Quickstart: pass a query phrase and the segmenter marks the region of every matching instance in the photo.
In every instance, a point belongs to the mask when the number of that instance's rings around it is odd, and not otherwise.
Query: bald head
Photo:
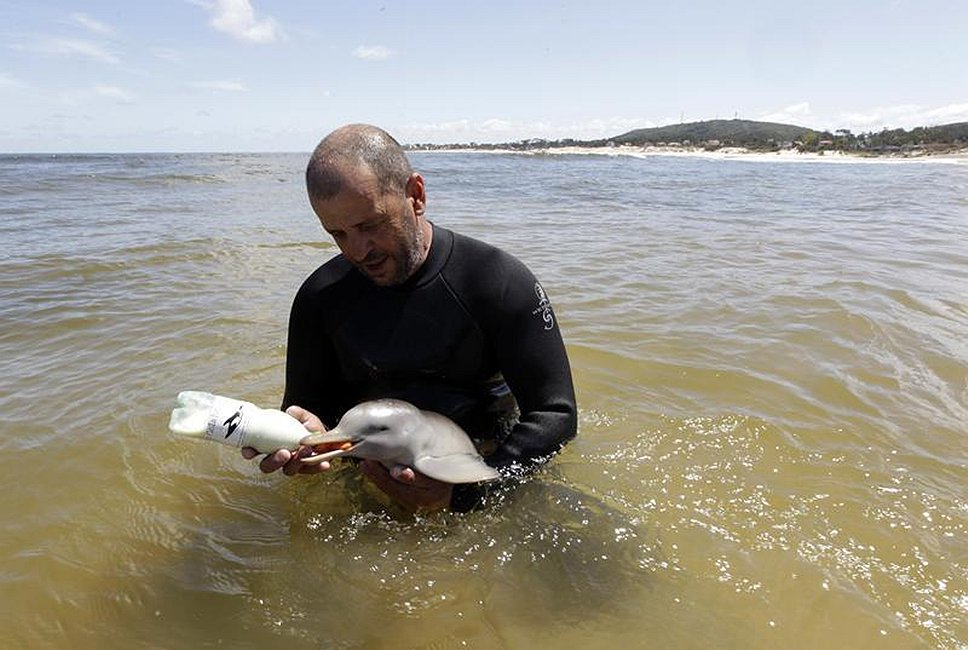
[[[343,187],[345,180],[364,167],[373,173],[382,192],[404,191],[413,171],[400,144],[384,130],[374,126],[363,124],[352,124],[338,128],[323,139],[315,149],[307,166],[306,173],[307,190],[312,199],[328,199],[337,195]]]

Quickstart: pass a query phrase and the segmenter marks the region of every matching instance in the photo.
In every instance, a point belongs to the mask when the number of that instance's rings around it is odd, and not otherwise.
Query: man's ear
[[[423,216],[426,205],[426,197],[423,177],[419,173],[413,172],[408,180],[406,188],[406,196],[412,203],[414,213],[419,216]]]

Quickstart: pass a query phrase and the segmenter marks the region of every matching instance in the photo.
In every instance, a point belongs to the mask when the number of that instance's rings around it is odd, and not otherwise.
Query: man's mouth
[[[366,260],[361,264],[366,272],[371,275],[379,275],[385,264],[389,260],[389,255],[383,255],[375,260],[369,261]]]

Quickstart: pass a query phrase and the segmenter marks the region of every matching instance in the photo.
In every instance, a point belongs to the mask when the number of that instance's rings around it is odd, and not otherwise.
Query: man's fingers
[[[389,470],[377,461],[365,460],[360,465],[360,469],[375,485],[401,506],[411,511],[423,509],[434,510],[446,508],[450,502],[452,495],[452,486],[418,474],[411,468],[397,465]]]
[[[290,458],[283,467],[283,472],[288,476],[292,476],[310,467],[302,465],[302,458],[313,454],[312,448],[308,447],[301,447],[294,453],[292,453]]]
[[[273,453],[268,455],[260,461],[259,467],[262,472],[269,473],[276,471],[285,465],[292,459],[292,453],[285,449],[280,449]]]
[[[399,482],[411,485],[415,483],[416,475],[412,468],[402,465],[394,465],[390,470],[390,476]]]
[[[300,473],[307,474],[316,474],[324,471],[328,471],[331,467],[331,463],[328,461],[324,461],[317,464],[302,465],[299,470]]]
[[[325,431],[325,427],[317,416],[309,411],[297,405],[291,405],[284,411],[305,426],[310,432]]]
[[[280,449],[263,457],[259,463],[259,467],[262,472],[268,474],[282,469],[284,474],[291,476],[298,474],[316,474],[331,469],[331,464],[326,461],[305,465],[301,459],[316,454],[312,447],[302,446],[294,452],[286,449]],[[251,447],[243,447],[240,452],[244,459],[250,460],[259,456],[260,452]],[[290,410],[301,408],[299,407],[290,407]],[[316,418],[310,414],[310,418]]]
[[[376,482],[385,484],[388,479],[408,485],[413,485],[416,481],[416,474],[412,468],[398,464],[388,469],[383,464],[378,461],[366,459],[361,462],[361,470]]]

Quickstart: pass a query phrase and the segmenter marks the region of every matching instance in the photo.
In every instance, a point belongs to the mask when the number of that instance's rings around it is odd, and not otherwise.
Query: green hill
[[[932,141],[945,142],[953,142],[968,143],[968,122],[961,122],[931,127],[923,127]]]
[[[713,120],[635,130],[607,139],[615,144],[625,144],[641,146],[660,143],[688,142],[693,145],[716,141],[721,146],[763,147],[796,141],[808,134],[818,137],[820,132],[801,126],[785,124],[734,119],[732,120]]]
[[[866,140],[873,146],[889,146],[940,145],[963,146],[968,144],[968,122],[961,122],[929,127],[917,127],[909,131],[902,129],[885,130],[867,135]]]

